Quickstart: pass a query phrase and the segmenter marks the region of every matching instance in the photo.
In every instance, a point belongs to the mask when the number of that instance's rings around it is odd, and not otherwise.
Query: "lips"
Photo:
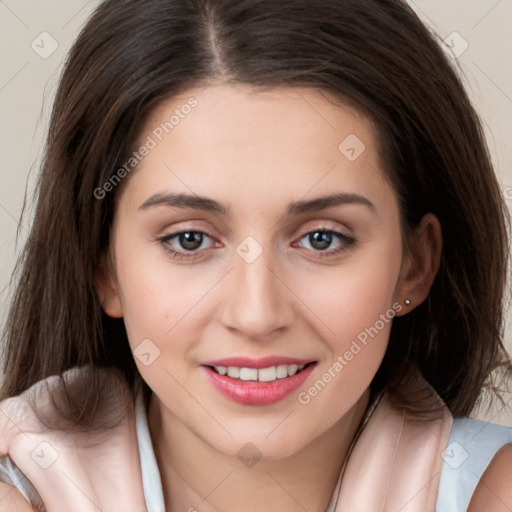
[[[312,360],[275,356],[270,356],[259,359],[253,359],[242,357],[235,357],[208,361],[204,362],[201,366],[208,380],[220,393],[236,402],[247,405],[265,405],[274,403],[284,398],[303,383],[313,370],[317,362]]]

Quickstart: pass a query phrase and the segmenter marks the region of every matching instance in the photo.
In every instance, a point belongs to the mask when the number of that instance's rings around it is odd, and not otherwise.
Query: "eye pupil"
[[[203,234],[199,232],[184,232],[179,235],[179,241],[182,247],[188,250],[195,250],[202,244]]]
[[[311,244],[316,248],[320,250],[323,250],[329,247],[332,241],[332,233],[324,231],[318,231],[309,235]]]

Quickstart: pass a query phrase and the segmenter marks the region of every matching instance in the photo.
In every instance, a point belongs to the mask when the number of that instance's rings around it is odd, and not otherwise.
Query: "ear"
[[[101,255],[100,264],[96,270],[94,280],[94,286],[102,308],[107,315],[114,318],[120,318],[123,316],[122,309],[118,287],[112,271],[106,259],[105,255]]]
[[[440,222],[434,214],[428,213],[422,219],[415,231],[409,236],[406,250],[403,260],[400,275],[395,294],[395,300],[401,304],[405,304],[398,316],[406,314],[424,301],[428,295],[431,287],[439,268],[442,248],[442,232]],[[406,298],[411,302],[408,306],[405,302]]]

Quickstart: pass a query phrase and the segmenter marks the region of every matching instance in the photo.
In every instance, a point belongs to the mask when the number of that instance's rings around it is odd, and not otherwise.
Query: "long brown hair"
[[[104,315],[94,288],[94,274],[109,245],[109,234],[118,189],[97,200],[93,190],[103,186],[129,157],[142,121],[157,103],[187,89],[214,80],[266,88],[283,85],[309,87],[327,91],[356,106],[376,124],[388,175],[400,200],[405,233],[412,231],[424,214],[432,211],[441,221],[444,241],[441,265],[427,300],[405,316],[394,319],[388,351],[370,387],[374,397],[385,389],[398,390],[411,371],[427,380],[457,417],[470,414],[490,373],[497,367],[510,365],[503,344],[503,300],[508,260],[508,213],[490,161],[479,117],[471,105],[457,72],[435,38],[403,0],[107,0],[97,8],[70,51],[56,96],[39,183],[35,216],[30,235],[16,265],[16,286],[5,332],[4,379],[0,399],[19,394],[37,381],[76,366],[91,365],[79,404],[68,414],[76,424],[85,424],[94,416],[98,399],[104,390],[106,373],[93,370],[108,367],[124,377],[133,391],[140,379],[130,350],[123,321]]]

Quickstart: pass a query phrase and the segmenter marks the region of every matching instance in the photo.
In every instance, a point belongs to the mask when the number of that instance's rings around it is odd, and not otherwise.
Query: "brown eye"
[[[203,231],[193,230],[189,230],[187,231],[182,231],[165,236],[158,239],[157,240],[172,257],[178,259],[193,259],[199,256],[202,251],[206,247],[201,247],[206,238],[213,239]]]
[[[178,241],[181,246],[182,247],[187,250],[192,250],[190,251],[196,250],[200,247],[203,240],[203,232],[186,231],[188,232],[183,232],[178,235]]]
[[[325,250],[332,244],[333,236],[331,232],[323,231],[316,231],[308,235],[310,244],[316,249],[321,250]]]
[[[301,236],[301,240],[305,239],[310,247],[305,247],[315,252],[320,253],[315,255],[317,257],[325,257],[339,253],[345,250],[354,244],[355,244],[355,239],[335,230],[319,229],[310,231]],[[328,250],[335,242],[336,244],[335,248]]]

